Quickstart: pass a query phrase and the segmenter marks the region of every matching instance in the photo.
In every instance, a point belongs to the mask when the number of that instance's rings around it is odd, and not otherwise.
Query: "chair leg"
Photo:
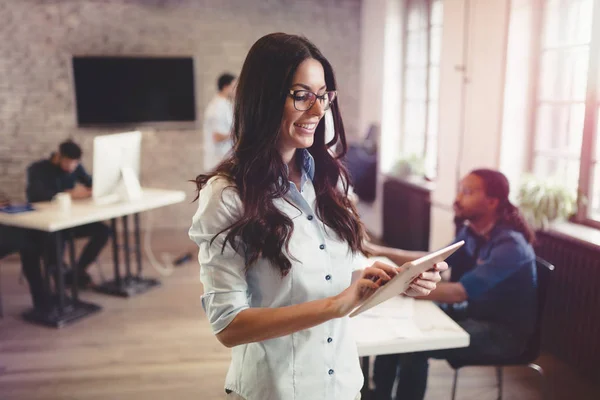
[[[457,382],[458,378],[459,368],[455,369],[454,370],[454,374],[452,392],[452,400],[455,400],[456,396],[457,386]]]
[[[542,399],[547,400],[551,399],[550,398],[550,392],[548,389],[545,375],[543,370],[542,367],[537,364],[533,363],[529,363],[531,364],[528,364],[528,368],[530,368],[536,371],[540,376],[541,383]]]
[[[496,370],[498,389],[498,400],[502,400],[503,396],[503,367],[501,366],[496,366]]]

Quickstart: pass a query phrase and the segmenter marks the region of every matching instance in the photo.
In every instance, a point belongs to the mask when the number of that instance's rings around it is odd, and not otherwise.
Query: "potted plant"
[[[391,172],[395,177],[402,178],[406,178],[412,176],[424,177],[425,173],[424,161],[423,157],[419,157],[418,155],[412,154],[411,155],[402,157],[398,159],[394,165]]]
[[[533,176],[525,176],[519,188],[517,196],[517,202],[521,211],[528,222],[535,230],[546,230],[552,222],[566,220],[575,214],[577,210],[577,195],[573,191],[558,183],[545,179],[540,179]]]

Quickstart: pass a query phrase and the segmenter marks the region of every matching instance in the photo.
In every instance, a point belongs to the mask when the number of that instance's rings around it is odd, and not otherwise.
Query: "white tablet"
[[[404,293],[409,287],[412,281],[422,273],[427,271],[433,268],[435,264],[443,261],[461,247],[465,242],[461,241],[426,255],[410,262],[406,263],[402,266],[404,270],[378,289],[351,313],[349,317],[353,317],[393,297]]]

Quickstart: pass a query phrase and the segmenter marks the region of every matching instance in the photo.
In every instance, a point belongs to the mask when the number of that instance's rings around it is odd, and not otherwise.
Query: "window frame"
[[[443,5],[443,0],[403,0],[402,43],[401,88],[400,103],[400,115],[401,119],[400,132],[400,152],[405,156],[411,155],[405,152],[407,138],[414,136],[415,132],[411,132],[406,129],[406,108],[408,102],[422,101],[425,107],[423,126],[423,147],[422,151],[419,155],[423,160],[426,167],[428,158],[427,153],[431,138],[429,134],[430,124],[430,103],[437,100],[438,106],[438,117],[435,122],[438,126],[435,140],[437,141],[439,136],[439,86],[437,99],[434,99],[430,96],[432,79],[431,72],[432,67],[437,67],[439,74],[440,68],[440,63],[432,64],[431,59],[432,28],[443,27],[443,22],[439,25],[432,24],[432,17],[433,3],[439,1]],[[408,51],[409,13],[411,3],[423,3],[426,7],[427,20],[425,32],[426,37],[425,42],[426,52],[425,63],[423,67],[425,70],[425,86],[423,89],[426,98],[417,100],[412,99],[408,96],[407,87],[407,67],[410,67],[407,58]],[[435,158],[435,172],[433,177],[437,176],[439,151],[436,151]],[[441,52],[441,37],[440,39],[440,54]],[[438,87],[440,81],[438,76]]]
[[[598,114],[600,107],[600,4],[594,2],[589,50],[584,119],[582,137],[582,143],[579,155],[579,178],[577,188],[578,203],[577,212],[571,221],[600,229],[600,214],[595,220],[590,213],[590,206],[593,187],[592,177],[594,165],[600,165],[600,160],[594,159],[595,144],[600,138],[595,136],[600,132]],[[536,151],[536,131],[541,102],[539,100],[541,89],[540,81],[538,77],[541,73],[541,60],[544,52],[543,41],[546,5],[549,0],[534,0],[532,27],[533,31],[531,48],[536,50],[530,71],[531,88],[529,94],[529,133],[527,167],[528,172],[534,172],[535,157],[541,152]],[[556,157],[561,160],[567,157]],[[588,201],[582,201],[585,197]]]

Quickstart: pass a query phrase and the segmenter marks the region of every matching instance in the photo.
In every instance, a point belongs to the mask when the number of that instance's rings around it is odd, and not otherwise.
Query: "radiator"
[[[543,349],[569,364],[583,375],[596,382],[600,381],[600,248],[551,232],[537,233],[536,253],[557,267],[548,289],[546,306],[544,312],[542,345]]]

